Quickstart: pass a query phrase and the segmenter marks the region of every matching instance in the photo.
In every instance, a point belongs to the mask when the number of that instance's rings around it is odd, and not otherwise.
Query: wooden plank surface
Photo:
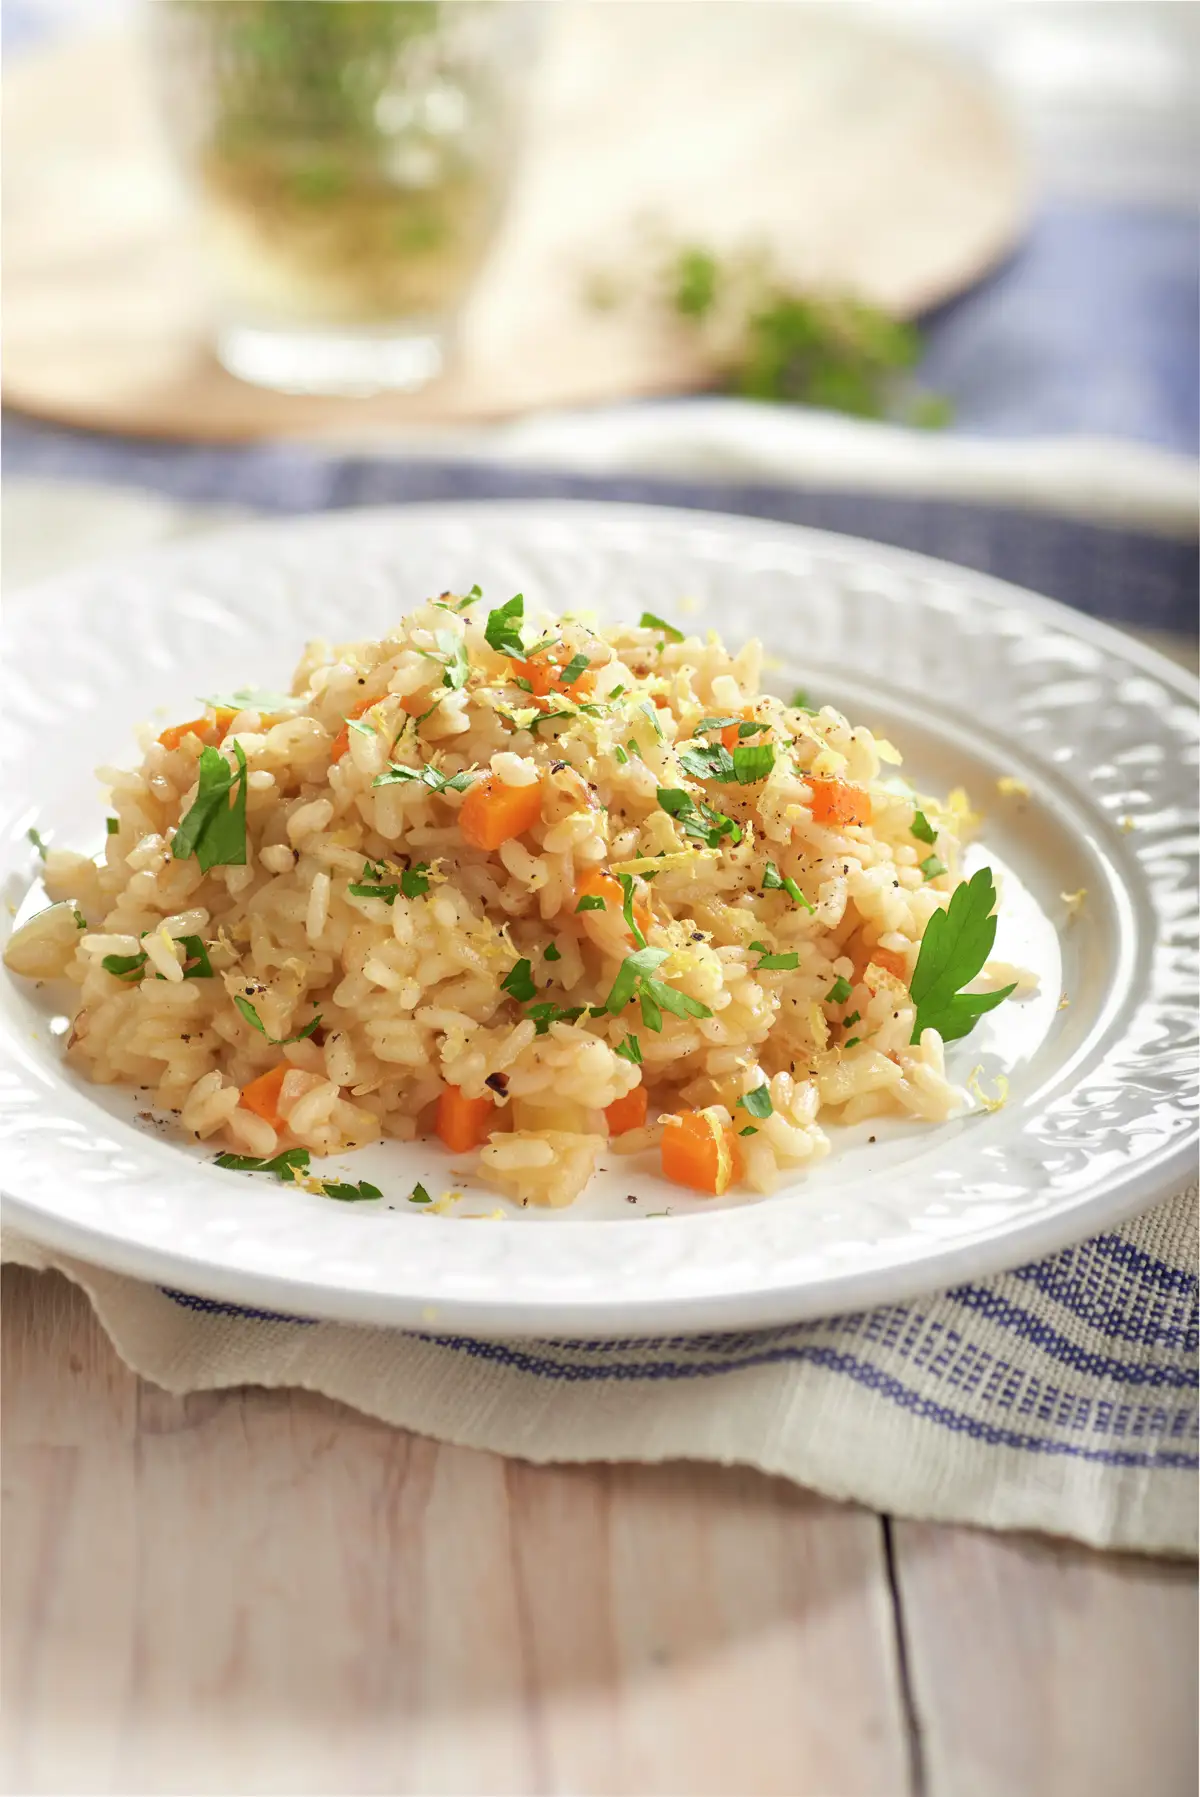
[[[2,1789],[7,1792],[362,1792],[861,1797],[1178,1797],[1195,1790],[1196,1592],[1194,1567],[1091,1554],[1066,1544],[884,1520],[749,1471],[702,1466],[541,1468],[409,1437],[309,1393],[240,1392],[175,1398],[134,1378],[117,1360],[82,1297],[60,1278],[7,1267],[3,1275]]]
[[[313,1395],[253,1392],[174,1398],[138,1381],[119,1364],[82,1298],[60,1279],[4,1271],[3,1784],[8,1792],[133,1791],[720,1793],[899,1797],[909,1789],[907,1750],[881,1526],[868,1512],[834,1505],[756,1473],[689,1465],[542,1469],[408,1437]]]
[[[1070,1544],[897,1521],[892,1526],[896,1580],[904,1622],[907,1670],[920,1731],[925,1788],[931,1797],[1091,1797],[1186,1797],[1197,1790],[1197,1602],[1195,1566],[1090,1552]]]

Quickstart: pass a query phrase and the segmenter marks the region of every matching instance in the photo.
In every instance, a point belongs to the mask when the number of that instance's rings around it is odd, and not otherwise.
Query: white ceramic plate
[[[212,1166],[211,1154],[165,1136],[136,1095],[87,1085],[63,1069],[53,991],[0,979],[0,1175],[11,1225],[62,1251],[203,1294],[296,1313],[490,1334],[616,1335],[763,1324],[889,1301],[1008,1266],[1100,1229],[1182,1185],[1194,1163],[1195,1021],[1195,707],[1184,676],[1107,628],[988,578],[876,546],[763,522],[628,507],[551,503],[424,507],[274,523],[63,579],[8,603],[3,719],[8,770],[0,803],[0,878],[18,915],[39,903],[29,826],[57,843],[99,848],[103,802],[92,768],[131,757],[134,721],[187,715],[197,694],[285,679],[307,636],[375,636],[428,592],[480,583],[486,594],[635,618],[644,609],[767,642],[781,693],[799,684],[897,741],[919,786],[965,785],[987,814],[979,854],[1005,875],[998,953],[1038,971],[1037,996],[1001,1007],[950,1052],[953,1069],[1010,1079],[1008,1105],[935,1128],[908,1122],[834,1132],[834,1153],[815,1171],[768,1198],[705,1203],[662,1183],[651,1165],[609,1154],[585,1199],[565,1213],[517,1213],[479,1224],[420,1212],[405,1201],[417,1178],[435,1193],[461,1183],[437,1143],[391,1144],[335,1163],[381,1185],[390,1204],[348,1206]],[[457,1209],[487,1215],[500,1200],[477,1187]],[[1029,797],[1001,795],[1002,775],[1025,781]],[[1082,888],[1088,897],[1073,919],[1060,896]]]

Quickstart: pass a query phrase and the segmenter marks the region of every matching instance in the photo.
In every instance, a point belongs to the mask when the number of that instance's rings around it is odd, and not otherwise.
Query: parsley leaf
[[[669,954],[669,950],[644,947],[625,957],[603,1008],[613,1015],[618,1014],[635,996],[639,999],[643,1024],[658,1033],[662,1027],[662,1010],[680,1017],[712,1017],[712,1011],[703,1004],[652,976]]]
[[[620,765],[624,765],[628,763],[630,758],[627,752],[620,744],[614,746],[613,752],[615,758]]]
[[[111,836],[119,833],[120,825],[119,820],[115,817],[109,817],[105,818],[106,830],[107,835]]]
[[[135,955],[123,956],[112,954],[103,957],[101,964],[103,969],[114,976],[128,981],[144,967],[148,959],[147,954],[143,951]]]
[[[759,745],[739,745],[734,749],[732,758],[737,781],[743,785],[754,784],[766,778],[773,769],[775,760],[775,749],[770,743]]]
[[[531,961],[526,958],[519,959],[501,983],[501,988],[519,1002],[523,1003],[535,997],[537,989],[532,977]]]
[[[929,822],[924,813],[919,809],[914,811],[911,827],[911,834],[919,840],[923,841],[932,846],[936,842],[938,833]]]
[[[291,1148],[268,1160],[228,1153],[222,1153],[216,1157],[215,1165],[232,1170],[272,1173],[284,1183],[293,1183],[298,1175],[308,1171],[310,1159],[309,1151],[302,1148]]]
[[[637,948],[644,948],[646,944],[645,938],[635,918],[634,911],[634,893],[635,887],[633,875],[626,873],[618,873],[616,877],[622,889],[623,895],[622,911],[624,919],[630,930]]]
[[[524,613],[523,594],[517,594],[504,605],[489,612],[485,628],[485,638],[489,645],[498,653],[519,659],[526,658],[519,630]]]
[[[247,763],[241,745],[235,740],[233,746],[237,767],[236,772],[216,749],[208,746],[202,748],[198,763],[198,791],[193,806],[177,827],[172,842],[172,854],[175,859],[185,859],[195,855],[202,870],[207,873],[214,865],[239,866],[246,864],[246,825]],[[237,789],[232,805],[228,802],[231,791]]]
[[[605,899],[599,895],[584,895],[579,900],[575,908],[576,914],[594,910],[605,910],[607,907]]]
[[[663,741],[663,731],[658,718],[658,707],[651,701],[646,701],[639,704],[638,709],[649,721],[657,738]],[[630,747],[636,746],[631,742]]]
[[[348,885],[348,890],[351,895],[370,898],[377,898],[390,905],[394,902],[400,891],[399,882],[386,880],[386,871],[383,866],[367,861],[364,865],[359,882]]]
[[[374,787],[382,787],[409,782],[420,782],[436,795],[449,791],[461,792],[466,790],[476,778],[477,770],[464,770],[450,778],[429,763],[416,768],[394,763],[386,772],[376,777],[372,783]]]
[[[640,627],[661,630],[667,640],[673,643],[680,643],[685,640],[684,633],[673,626],[663,619],[647,611],[642,613],[639,623]]]
[[[183,973],[184,979],[213,977],[213,971],[204,941],[197,935],[189,935],[178,939],[185,950],[185,959]]]
[[[429,1194],[422,1184],[417,1182],[408,1197],[408,1202],[419,1205],[430,1204],[432,1200]]]
[[[851,996],[853,989],[852,983],[842,976],[838,976],[824,999],[824,1003],[844,1004]]]
[[[947,872],[945,863],[935,854],[931,854],[920,863],[920,870],[927,880],[931,880]]]
[[[935,912],[927,925],[910,986],[910,995],[917,1009],[911,1041],[916,1044],[925,1028],[936,1028],[946,1042],[969,1034],[979,1017],[995,1007],[1015,990],[1015,983],[989,994],[969,994],[960,990],[979,974],[992,951],[997,927],[994,912],[996,894],[990,867],[983,868],[956,889],[946,910]]]
[[[430,883],[428,876],[429,864],[419,863],[401,873],[401,891],[406,898],[414,898],[428,894]]]
[[[768,970],[778,970],[789,971],[794,970],[798,967],[799,957],[796,951],[784,953],[774,953],[764,954],[756,965],[755,971]]]
[[[307,701],[303,696],[253,688],[241,688],[226,696],[207,697],[201,701],[214,709],[231,710],[236,714],[244,710],[254,710],[264,715],[275,715],[294,712],[303,708]]]
[[[695,734],[700,734],[711,729],[721,729],[740,724],[741,720],[736,716],[731,715],[716,717],[705,717],[695,726]]]
[[[793,878],[789,876],[781,876],[774,862],[768,861],[765,866],[763,877],[763,890],[783,890],[797,903],[810,913],[815,912],[815,906],[809,901]]]
[[[643,975],[650,975],[668,958],[669,950],[645,947],[624,958],[605,1003],[604,1009],[615,1015],[629,1003]]]
[[[710,779],[722,782],[730,782],[737,778],[735,761],[721,744],[712,744],[697,748],[684,748],[679,755],[680,764],[689,775],[702,780]]]
[[[733,819],[711,809],[701,801],[695,801],[684,790],[657,788],[657,797],[660,807],[674,818],[687,835],[699,839],[712,848],[718,848],[723,837],[728,835],[733,846],[741,842],[743,832]]]
[[[615,1054],[639,1066],[643,1065],[643,1056],[638,1038],[630,1032],[614,1050]]]
[[[552,942],[546,947],[544,954],[544,960],[551,962],[555,962],[561,959],[561,953],[556,944]]]
[[[279,1040],[270,1036],[252,1003],[242,995],[234,995],[235,1005],[244,1018],[273,1045],[279,1046],[298,1041],[312,1035],[321,1021],[321,1014],[316,1014],[300,1031]]]
[[[540,1036],[546,1035],[552,1022],[574,1022],[585,1013],[587,1006],[563,1007],[552,1001],[544,1001],[540,1003],[529,1006],[525,1015],[535,1022],[535,1035]]]
[[[574,655],[554,681],[555,686],[569,687],[586,671],[589,665],[589,658],[586,652],[581,651]]]
[[[41,860],[45,862],[47,855],[47,848],[39,832],[31,827],[26,833],[28,839],[35,849]]]
[[[812,707],[808,693],[803,689],[797,689],[788,702],[791,709],[799,710],[809,715],[816,715],[816,708]]]
[[[343,1202],[354,1202],[366,1200],[379,1200],[382,1196],[381,1190],[365,1180],[355,1183],[321,1181],[322,1193],[328,1198]]]
[[[438,631],[436,639],[446,658],[442,680],[443,685],[452,690],[459,690],[465,686],[469,672],[469,662],[465,641],[453,633]]]
[[[764,1082],[738,1099],[735,1108],[743,1108],[751,1115],[761,1120],[771,1115],[774,1110],[768,1083]]]

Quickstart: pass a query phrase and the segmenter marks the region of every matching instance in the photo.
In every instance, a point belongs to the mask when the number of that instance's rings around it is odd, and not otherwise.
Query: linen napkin
[[[1194,1188],[1116,1230],[1007,1274],[910,1304],[762,1331],[608,1342],[475,1339],[343,1325],[246,1309],[196,1294],[144,1284],[47,1250],[6,1231],[1,1258],[63,1273],[87,1292],[118,1353],[139,1374],[176,1393],[249,1385],[312,1389],[393,1424],[448,1441],[539,1462],[704,1460],[749,1464],[837,1497],[914,1518],[1046,1531],[1104,1548],[1182,1555],[1197,1547],[1197,1193]]]

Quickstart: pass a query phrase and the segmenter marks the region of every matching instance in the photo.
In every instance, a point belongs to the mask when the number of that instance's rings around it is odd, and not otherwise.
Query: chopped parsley
[[[237,767],[235,771],[215,747],[206,746],[201,751],[198,763],[198,790],[194,804],[175,830],[172,845],[174,859],[185,859],[194,855],[204,873],[216,866],[240,866],[246,864],[246,825],[247,763],[241,745],[235,739],[233,746]]]
[[[918,839],[932,846],[936,842],[938,833],[921,810],[917,809],[914,813],[911,828],[911,834]]]
[[[660,630],[668,641],[679,644],[685,640],[684,633],[660,617],[647,611],[642,613],[639,623],[640,627]]]
[[[366,861],[359,881],[350,885],[348,891],[355,896],[380,899],[387,904],[393,904],[400,893],[410,899],[425,895],[429,889],[429,863],[420,863],[399,873],[399,878],[389,877],[389,870],[383,865]]]
[[[580,651],[574,655],[556,678],[553,684],[564,687],[569,687],[586,671],[589,665],[589,657],[586,652]]]
[[[535,1022],[535,1035],[540,1036],[546,1035],[552,1022],[574,1023],[588,1010],[588,1006],[563,1007],[552,1001],[543,1001],[537,1004],[529,1006],[525,1015]]]
[[[520,634],[520,627],[524,614],[523,594],[517,594],[504,605],[489,612],[485,627],[485,638],[489,645],[498,653],[519,659],[525,659],[525,653]]]
[[[476,582],[465,596],[458,599],[451,609],[458,613],[463,612],[482,598],[482,590]]]
[[[101,965],[104,970],[118,978],[130,980],[144,967],[148,959],[147,954],[143,951],[134,955],[126,956],[111,954],[103,957]]]
[[[539,714],[525,726],[535,736],[540,727],[565,720],[573,720],[577,714],[567,710],[559,710],[550,712]]]
[[[197,934],[177,938],[184,949],[183,979],[188,979],[213,977],[213,971],[204,941]],[[149,957],[144,950],[132,956],[109,955],[103,958],[101,964],[106,971],[129,982],[146,966]],[[156,972],[155,978],[162,980],[166,976]]]
[[[791,971],[797,969],[799,962],[799,957],[796,951],[782,953],[767,953],[762,955],[756,966],[755,971]]]
[[[955,890],[947,909],[935,912],[927,925],[909,989],[916,1011],[911,1042],[918,1043],[924,1029],[935,1028],[946,1042],[960,1038],[971,1032],[979,1017],[997,1006],[1015,990],[1015,983],[989,994],[970,994],[960,990],[979,974],[991,954],[997,928],[994,913],[996,895],[991,869],[985,866]]]
[[[636,1036],[630,1033],[614,1049],[615,1054],[639,1066],[643,1065],[643,1057],[639,1040]]]
[[[354,1202],[380,1199],[383,1195],[380,1189],[367,1181],[363,1180],[356,1183],[321,1181],[321,1190],[326,1197],[342,1202]]]
[[[768,861],[764,869],[763,880],[763,890],[782,890],[804,909],[810,913],[815,912],[815,906],[810,902],[792,877],[780,875],[779,870],[773,862]]]
[[[857,1011],[842,1019],[844,1027],[849,1028],[860,1021],[861,1014]]]
[[[734,781],[737,777],[734,759],[720,743],[701,747],[686,748],[679,752],[679,761],[685,772],[699,779],[726,782]]]
[[[935,854],[931,854],[920,863],[920,870],[927,880],[931,880],[947,872],[945,863]]]
[[[293,1183],[300,1174],[307,1173],[310,1161],[309,1151],[302,1148],[288,1149],[269,1159],[225,1153],[217,1155],[215,1165],[231,1170],[272,1173],[284,1183]]]
[[[606,900],[601,895],[584,895],[579,900],[575,908],[577,914],[584,912],[596,910],[603,910],[607,908]]]
[[[634,897],[635,885],[633,875],[626,873],[618,873],[616,877],[622,889],[623,896],[622,915],[632,934],[636,947],[641,948],[646,947],[645,938],[635,918],[634,911]]]
[[[519,1002],[524,1003],[536,996],[537,988],[532,976],[531,961],[527,958],[519,959],[501,983],[501,989]]]
[[[663,731],[658,718],[658,707],[651,701],[644,701],[637,707],[648,719],[658,740],[663,740]]]
[[[754,784],[766,778],[772,771],[775,761],[775,749],[770,743],[758,745],[739,744],[733,751],[733,762],[736,778],[739,784],[746,785]]]
[[[443,685],[453,690],[459,690],[465,686],[469,672],[469,661],[465,642],[460,638],[438,632],[438,643],[446,645],[447,660],[443,676]]]
[[[668,956],[669,950],[643,947],[624,959],[603,1008],[615,1016],[636,996],[640,1004],[642,1020],[646,1027],[656,1032],[661,1032],[663,1009],[679,1017],[712,1017],[711,1009],[651,976]]]
[[[791,709],[798,710],[808,715],[817,715],[817,708],[812,707],[808,693],[803,689],[797,689],[790,700],[789,705]]]
[[[621,745],[617,744],[613,750],[614,756],[620,766],[628,763],[630,758],[627,752]]]
[[[47,847],[39,832],[31,827],[27,832],[27,838],[35,849],[43,863],[47,857]]]
[[[463,792],[472,784],[477,775],[477,770],[465,770],[453,776],[447,776],[429,763],[415,768],[393,763],[386,772],[376,777],[373,782],[373,787],[382,787],[409,782],[420,782],[437,795],[448,791]]]
[[[120,825],[119,820],[115,817],[109,817],[105,818],[106,830],[107,835],[111,836],[119,833]]]
[[[544,952],[544,960],[551,962],[556,962],[561,959],[561,953],[555,943],[551,942],[546,948]]]
[[[858,1044],[863,1039],[859,1036],[855,1036],[847,1039],[842,1046],[847,1049]]]
[[[242,995],[234,995],[234,1004],[246,1020],[273,1045],[280,1046],[299,1041],[312,1035],[321,1022],[321,1014],[317,1014],[299,1031],[287,1037],[278,1039],[270,1036],[252,1003]]]
[[[665,789],[660,787],[656,790],[659,806],[674,818],[687,835],[704,842],[708,847],[717,848],[725,836],[729,837],[731,846],[735,846],[742,841],[743,832],[734,820],[710,808],[681,789]]]
[[[711,730],[727,728],[741,723],[741,718],[732,715],[719,717],[706,717],[700,720],[695,729],[695,735]]]
[[[241,688],[229,695],[203,698],[202,703],[216,710],[230,710],[236,714],[246,710],[254,710],[266,716],[297,711],[307,703],[303,696],[281,693],[265,689]]]
[[[768,1083],[764,1082],[738,1099],[735,1108],[743,1108],[752,1116],[761,1120],[771,1115],[774,1110]]]
[[[826,995],[824,1003],[843,1004],[851,997],[853,989],[852,983],[840,975],[835,981]]]
[[[737,1131],[740,1137],[747,1137],[752,1136],[758,1133],[757,1126],[749,1125]]]
[[[419,1181],[408,1196],[408,1202],[419,1205],[432,1204],[432,1199],[424,1186]]]

